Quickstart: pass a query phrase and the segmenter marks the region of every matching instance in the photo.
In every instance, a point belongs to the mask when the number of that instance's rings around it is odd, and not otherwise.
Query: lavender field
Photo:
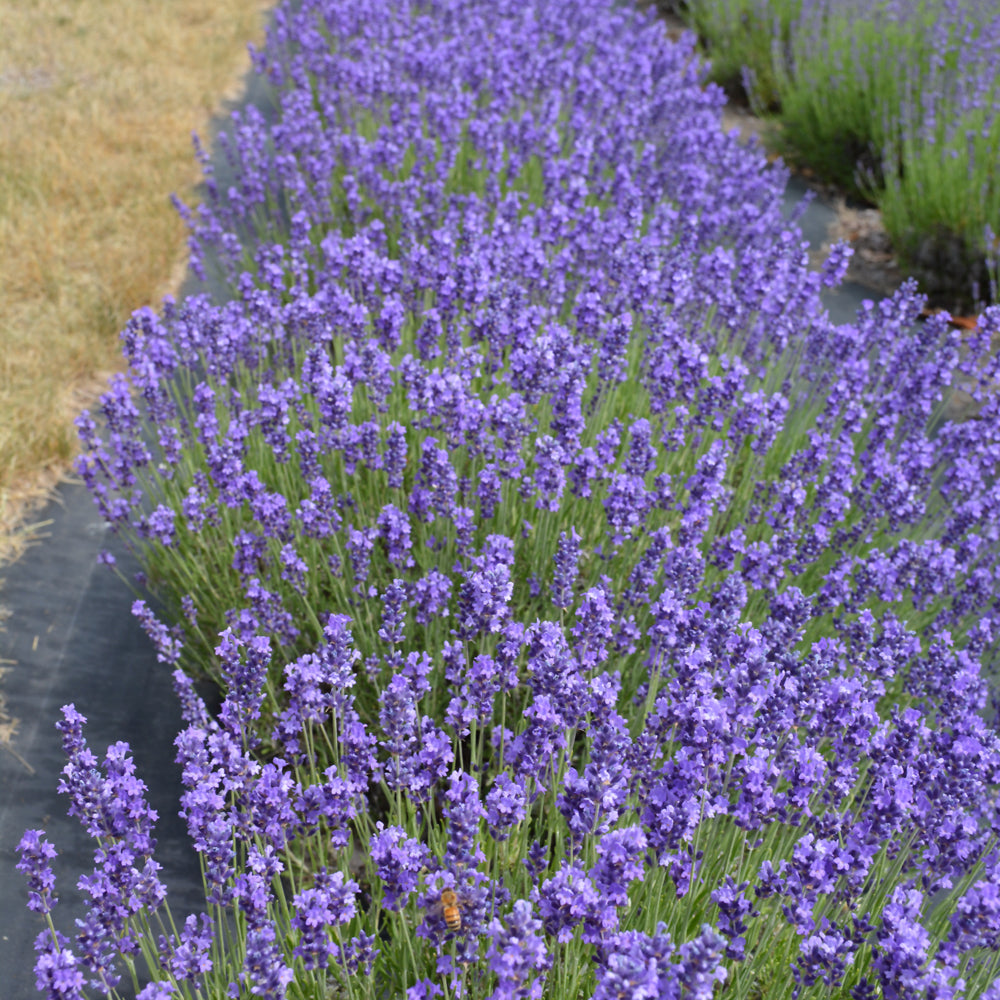
[[[48,997],[137,996],[142,1000],[459,998],[1000,998],[1000,851],[997,638],[1000,634],[1000,400],[995,392],[1000,307],[988,308],[966,342],[943,315],[915,324],[924,302],[913,283],[843,327],[830,322],[818,295],[843,277],[846,248],[813,273],[799,232],[780,212],[787,172],[719,128],[723,99],[688,37],[673,43],[654,16],[602,0],[306,0],[281,4],[256,65],[280,95],[276,116],[251,107],[239,115],[226,151],[237,182],[217,186],[206,158],[207,204],[189,218],[193,268],[227,278],[229,299],[195,296],[136,314],[121,335],[130,373],[111,383],[100,413],[81,415],[81,473],[107,521],[139,554],[147,589],[133,608],[174,678],[187,726],[175,741],[187,788],[179,805],[203,862],[205,910],[175,924],[155,857],[154,819],[126,744],[92,751],[80,713],[64,708],[66,804],[95,842],[95,867],[80,880],[89,915],[77,928],[60,926],[48,839],[28,830],[20,849],[32,907],[50,921],[37,943],[38,988]],[[948,419],[956,392],[978,403],[974,419]]]

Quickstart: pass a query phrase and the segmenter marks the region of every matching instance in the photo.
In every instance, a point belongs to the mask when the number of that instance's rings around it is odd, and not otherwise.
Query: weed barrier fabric
[[[127,574],[136,568],[124,551],[110,540],[89,495],[82,486],[69,486],[41,514],[52,521],[49,536],[5,572],[3,596],[11,615],[0,649],[7,670],[3,681],[8,713],[18,721],[17,736],[0,758],[0,839],[4,861],[0,871],[0,968],[3,972],[0,994],[9,1000],[36,997],[33,942],[46,925],[42,916],[28,911],[23,875],[14,869],[16,845],[26,828],[43,827],[60,852],[55,867],[63,927],[85,911],[74,881],[93,866],[92,847],[75,818],[67,817],[65,797],[56,792],[65,757],[55,725],[62,705],[71,702],[86,716],[95,752],[102,756],[105,747],[123,739],[131,744],[138,773],[148,786],[151,804],[157,811],[158,856],[178,907],[195,909],[202,894],[198,862],[178,813],[180,770],[173,760],[172,742],[182,723],[169,672],[158,663],[146,635],[129,612],[133,597],[125,583],[96,561],[99,550],[109,548]]]
[[[60,901],[54,917],[65,934],[85,909],[75,881],[93,866],[92,847],[76,819],[66,816],[67,800],[56,791],[65,758],[56,726],[62,705],[72,702],[87,719],[87,740],[98,758],[117,740],[130,743],[138,777],[147,785],[150,804],[160,814],[154,833],[175,919],[204,907],[204,895],[196,856],[178,812],[182,788],[173,742],[183,724],[168,669],[157,662],[153,647],[130,611],[134,596],[124,582],[96,560],[100,551],[111,551],[126,578],[139,568],[116,537],[109,534],[89,494],[82,485],[64,485],[39,518],[52,521],[47,535],[14,565],[4,569],[0,601],[11,613],[4,632],[0,634],[0,659],[7,672],[0,681],[8,715],[18,722],[13,743],[0,749],[0,886],[0,996],[5,1000],[30,1000],[36,996],[33,941],[45,927],[44,918],[26,909],[28,893],[23,875],[15,869],[17,844],[26,829],[42,828],[60,853],[53,866]],[[862,300],[878,296],[861,286],[847,283],[823,293],[824,302],[834,323],[852,322]],[[804,238],[815,248],[823,242],[834,211],[814,199],[798,222]],[[251,73],[241,104],[255,103],[267,116],[274,108],[266,83]],[[789,214],[805,195],[806,185],[793,177],[784,195]],[[212,164],[218,184],[224,187],[230,170],[213,143]],[[190,277],[181,293],[205,292],[205,285]],[[217,301],[227,296],[222,285],[210,281],[209,290]],[[215,123],[217,131],[228,121],[228,115]],[[119,992],[129,995],[124,981]]]

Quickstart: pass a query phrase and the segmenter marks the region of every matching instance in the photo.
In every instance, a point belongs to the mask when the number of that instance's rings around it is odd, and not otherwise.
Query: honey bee
[[[462,929],[462,914],[461,910],[464,903],[463,897],[452,888],[445,888],[440,891],[437,901],[428,906],[428,914],[433,918],[442,919],[448,931],[457,932]]]
[[[447,931],[454,934],[460,932],[468,933],[470,929],[468,920],[463,920],[463,912],[466,917],[471,918],[474,925],[479,924],[476,918],[482,908],[474,889],[467,884],[441,887],[440,882],[436,885],[428,887],[428,892],[423,901],[427,916],[431,922],[430,927],[435,934],[440,933],[440,923],[444,924]]]
[[[462,924],[458,895],[454,890],[447,888],[441,891],[440,906],[442,915],[448,930],[455,932],[460,931]]]

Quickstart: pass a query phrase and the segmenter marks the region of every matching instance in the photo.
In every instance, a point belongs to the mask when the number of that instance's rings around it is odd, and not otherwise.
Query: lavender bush
[[[683,3],[657,0],[657,6],[672,11],[676,9],[690,28],[696,32],[710,59],[709,78],[737,99],[749,99],[761,113],[778,111],[780,107],[778,83],[775,74],[775,48],[782,52],[790,41],[792,28],[802,13],[802,0],[689,0]]]
[[[780,214],[784,173],[719,130],[720,95],[686,41],[672,46],[655,21],[595,0],[556,4],[315,0],[281,7],[257,68],[279,88],[281,115],[272,127],[252,108],[238,118],[229,151],[238,181],[192,220],[193,261],[229,274],[234,298],[221,306],[202,296],[136,315],[123,335],[130,370],[104,397],[105,430],[84,414],[81,471],[108,521],[133,544],[168,615],[135,606],[175,679],[187,726],[176,742],[187,788],[181,805],[205,872],[206,910],[174,926],[153,855],[152,818],[123,744],[98,764],[74,708],[64,710],[64,791],[97,846],[94,872],[79,883],[93,905],[71,942],[53,924],[52,847],[34,830],[21,843],[32,906],[51,921],[38,943],[38,985],[51,996],[120,995],[121,975],[144,1000],[172,997],[559,997],[1000,996],[997,805],[1000,753],[989,686],[997,631],[996,458],[1000,429],[990,337],[1000,329],[1000,309],[989,310],[968,350],[941,319],[913,327],[922,302],[913,287],[836,328],[819,305],[819,284],[840,280],[844,250],[811,275],[799,234]],[[213,715],[194,691],[195,673],[217,681],[224,701]],[[979,404],[975,421],[949,419],[957,384]]]
[[[781,128],[773,134],[780,150],[851,192],[877,203],[901,261],[929,293],[957,303],[979,302],[992,295],[988,268],[998,250],[987,229],[1000,230],[1000,193],[995,182],[995,165],[1000,142],[996,57],[1000,35],[1000,18],[992,6],[925,0],[837,0],[692,0],[688,16],[731,81],[744,80],[753,104],[776,109]]]

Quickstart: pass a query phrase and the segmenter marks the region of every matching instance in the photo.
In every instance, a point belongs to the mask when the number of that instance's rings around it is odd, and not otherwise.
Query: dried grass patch
[[[191,131],[205,134],[211,114],[237,94],[249,65],[246,42],[262,42],[266,0],[49,0],[0,0],[0,260],[0,560],[12,559],[30,536],[30,508],[45,498],[76,452],[73,417],[96,398],[107,373],[121,367],[117,335],[134,308],[155,303],[180,284],[185,256],[185,232],[168,199],[173,191],[191,202],[199,175],[191,147]]]

